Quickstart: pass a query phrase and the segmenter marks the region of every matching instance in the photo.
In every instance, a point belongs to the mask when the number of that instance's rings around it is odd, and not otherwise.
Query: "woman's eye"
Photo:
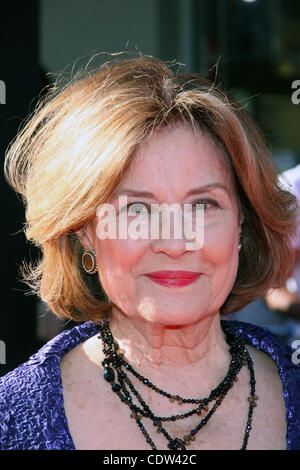
[[[146,215],[150,214],[151,210],[151,209],[148,204],[140,202],[133,202],[126,205],[120,212],[127,211],[128,216],[138,216],[142,214]],[[209,199],[203,199],[195,201],[191,204],[192,210],[200,211],[201,210],[207,211],[208,209],[216,207],[220,207],[218,203],[216,201]]]
[[[218,203],[214,200],[208,199],[202,199],[194,202],[193,205],[196,210],[202,210],[206,211],[208,209],[212,207],[215,208],[220,207]]]
[[[147,204],[138,202],[134,202],[127,205],[128,215],[131,216],[135,216],[139,215],[143,213],[145,214],[148,213],[148,208]]]

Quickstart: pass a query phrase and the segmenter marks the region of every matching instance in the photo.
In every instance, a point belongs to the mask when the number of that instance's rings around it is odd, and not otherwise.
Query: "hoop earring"
[[[82,262],[82,266],[86,273],[90,274],[91,275],[97,272],[97,267],[96,254],[93,248],[89,248],[89,249],[84,250],[81,262]]]

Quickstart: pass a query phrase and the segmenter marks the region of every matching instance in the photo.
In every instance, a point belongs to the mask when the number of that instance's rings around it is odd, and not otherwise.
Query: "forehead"
[[[215,142],[209,134],[200,130],[195,132],[190,126],[183,124],[176,124],[165,128],[151,136],[149,140],[140,147],[132,163],[118,188],[120,190],[124,187],[131,187],[142,189],[148,189],[158,195],[170,190],[176,196],[180,197],[185,190],[194,186],[205,185],[212,183],[219,183],[227,186],[229,191],[233,190],[233,179],[225,152],[219,144]]]

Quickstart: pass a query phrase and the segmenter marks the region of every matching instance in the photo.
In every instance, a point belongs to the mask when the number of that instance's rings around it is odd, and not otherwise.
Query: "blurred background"
[[[68,75],[85,66],[93,55],[102,52],[136,51],[156,56],[164,60],[181,62],[185,69],[215,76],[217,63],[217,79],[247,110],[261,127],[280,171],[289,170],[300,163],[300,103],[300,35],[300,0],[85,0],[31,0],[25,1],[3,0],[1,4],[0,97],[0,150],[2,163],[7,145],[14,137],[23,121],[33,109],[39,95],[47,84],[51,84],[62,70]],[[8,186],[1,170],[0,185],[3,214],[1,226],[2,252],[0,339],[0,376],[26,360],[43,344],[64,328],[72,326],[57,320],[36,297],[24,293],[29,289],[20,281],[19,268],[23,260],[35,259],[38,250],[27,242],[23,233],[24,209],[21,199]],[[292,274],[285,291],[296,301],[293,313],[285,306],[285,300],[280,297],[278,303],[261,299],[231,317],[268,326],[288,343],[300,337],[297,283]],[[96,63],[101,63],[101,54]]]

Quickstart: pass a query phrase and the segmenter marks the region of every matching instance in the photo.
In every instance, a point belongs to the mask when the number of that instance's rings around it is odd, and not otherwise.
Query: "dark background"
[[[300,106],[292,103],[292,82],[300,79],[300,2],[296,0],[257,0],[252,2],[241,0],[111,0],[31,0],[25,1],[10,0],[1,2],[1,27],[0,78],[5,84],[6,96],[0,105],[0,152],[3,169],[5,149],[16,134],[22,122],[33,109],[38,95],[46,84],[52,82],[63,69],[67,74],[85,65],[93,54],[100,52],[138,51],[156,56],[169,61],[176,60],[184,64],[188,70],[205,73],[210,69],[213,76],[218,63],[218,79],[259,123],[280,169],[284,170],[297,164],[300,159]],[[41,320],[41,304],[34,296],[24,295],[28,288],[20,280],[18,268],[23,259],[34,259],[39,252],[27,242],[23,233],[24,211],[22,200],[9,188],[1,170],[0,185],[2,208],[1,235],[1,288],[0,346],[5,346],[5,364],[0,364],[0,376],[26,360],[33,353],[63,325],[53,322],[50,312]]]

